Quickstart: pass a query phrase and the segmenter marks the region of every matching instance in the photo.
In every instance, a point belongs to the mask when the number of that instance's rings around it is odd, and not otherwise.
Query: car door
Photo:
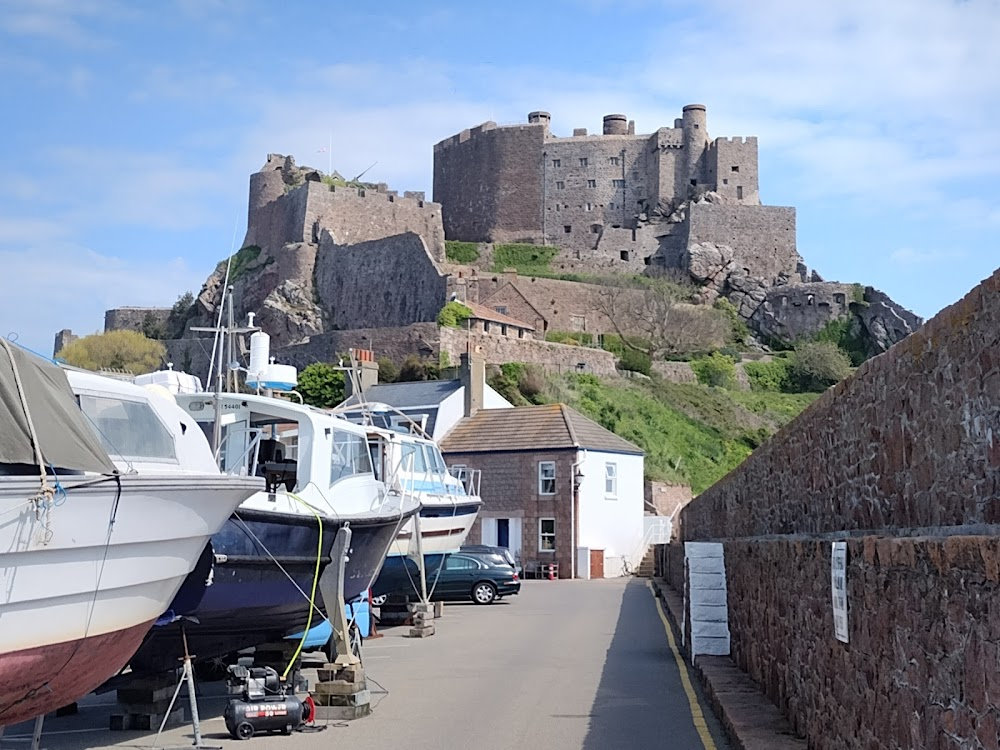
[[[449,556],[445,563],[442,579],[438,584],[438,594],[451,597],[460,596],[469,596],[473,582],[479,569],[479,563],[471,557],[458,554],[454,554]]]

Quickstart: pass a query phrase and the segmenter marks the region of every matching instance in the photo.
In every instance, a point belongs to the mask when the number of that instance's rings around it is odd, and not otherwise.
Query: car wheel
[[[483,605],[491,604],[496,599],[497,589],[493,584],[488,582],[480,582],[473,587],[472,596],[475,603]]]

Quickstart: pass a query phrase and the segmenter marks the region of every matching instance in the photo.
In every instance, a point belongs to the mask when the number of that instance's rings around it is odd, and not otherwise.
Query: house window
[[[561,167],[561,160],[559,159],[553,159],[552,162],[552,167],[557,168]]]
[[[564,233],[568,234],[571,233],[571,225],[564,225]]]
[[[539,521],[539,542],[538,546],[539,552],[555,552],[555,518],[541,518]]]
[[[575,331],[584,331],[586,321],[585,316],[575,315],[571,315],[570,318],[571,329]]]
[[[620,158],[618,157],[609,157],[609,164],[613,166],[619,166],[620,164]]]
[[[737,198],[742,200],[743,196],[743,187],[738,185],[736,189],[737,193]]]
[[[540,495],[554,495],[556,490],[555,479],[555,462],[549,461],[543,461],[538,463],[538,490]]]
[[[557,212],[561,210],[561,205],[557,203],[555,206]]]
[[[729,183],[729,180],[725,178],[723,180],[723,184],[726,185],[730,184]]]
[[[614,188],[625,188],[625,179],[613,179],[612,182]]]
[[[592,233],[596,233],[594,234],[600,233],[601,229],[601,225],[597,224],[593,224],[591,228]]]
[[[496,306],[494,309],[497,313],[505,315],[508,314],[507,307],[505,306]]]
[[[525,330],[523,329],[518,329],[518,338],[520,339],[524,339],[525,337]]]
[[[589,212],[590,211],[592,211],[593,205],[593,204],[589,202],[585,204],[585,210]]]
[[[736,173],[737,173],[740,171],[739,166],[732,166],[731,168],[731,172]]]
[[[564,189],[564,182],[562,181],[557,181],[556,184],[556,189],[560,190]]]
[[[508,327],[506,324],[502,324],[501,327],[501,333],[504,337],[508,335]]]
[[[630,258],[629,251],[625,250],[621,250],[623,251],[620,251],[620,259],[624,261],[628,261]]]
[[[491,329],[491,325],[489,321],[484,321],[483,324],[483,329],[485,333],[489,333]]]
[[[617,467],[615,463],[610,462],[605,464],[605,496],[611,498],[617,498]]]
[[[690,179],[690,183],[692,186],[696,186],[697,184],[697,179]]]
[[[587,181],[587,187],[590,188],[596,188],[596,181],[595,179],[591,179]]]
[[[588,165],[588,158],[584,157],[580,158],[579,162],[581,167],[587,167]]]

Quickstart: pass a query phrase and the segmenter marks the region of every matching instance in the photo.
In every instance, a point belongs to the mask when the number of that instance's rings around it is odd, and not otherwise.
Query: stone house
[[[644,528],[643,451],[567,406],[558,404],[477,411],[459,422],[439,443],[449,467],[480,471],[483,508],[469,535],[469,542],[506,546],[516,555],[528,573],[542,572],[550,565],[556,565],[559,578],[615,577],[623,574],[623,560],[636,567],[641,559]]]
[[[507,337],[521,339],[532,339],[535,329],[531,324],[512,317],[506,314],[506,307],[500,306],[488,306],[470,302],[463,302],[465,306],[472,311],[467,320],[467,327],[471,332],[497,335]]]

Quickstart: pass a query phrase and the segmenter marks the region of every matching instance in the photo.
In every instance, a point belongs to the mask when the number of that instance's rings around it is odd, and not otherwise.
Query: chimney
[[[460,361],[461,381],[464,388],[465,404],[465,417],[470,417],[483,408],[484,402],[485,380],[485,362],[481,353],[481,346],[469,344],[469,352],[461,354]]]
[[[355,374],[361,392],[363,393],[378,383],[378,365],[371,350],[351,349],[350,352],[358,366],[358,370]],[[345,378],[345,399],[349,398],[354,395],[354,386],[352,378]]]

